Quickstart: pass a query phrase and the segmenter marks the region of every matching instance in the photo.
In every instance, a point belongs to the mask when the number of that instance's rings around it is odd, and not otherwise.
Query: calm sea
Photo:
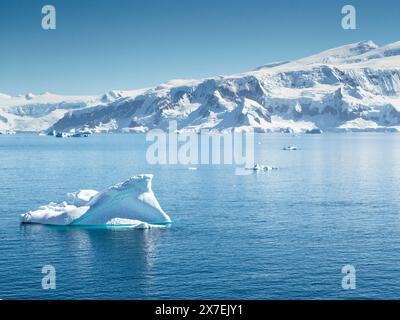
[[[7,299],[162,299],[299,299],[400,298],[400,134],[348,134],[298,135],[257,135],[256,162],[279,167],[278,171],[238,176],[233,165],[197,166],[199,170],[188,170],[188,166],[178,165],[159,166],[147,164],[145,156],[147,144],[144,135],[96,135],[83,139],[60,139],[29,134],[0,137],[0,299]],[[20,214],[52,201],[63,201],[66,193],[87,188],[100,190],[139,173],[154,173],[153,189],[161,205],[174,222],[171,228],[146,230],[106,230],[56,229],[43,226],[20,226],[19,221]],[[341,268],[349,263],[356,268],[356,290],[343,290]],[[48,264],[56,268],[56,290],[42,290],[42,266]],[[282,147],[290,144],[300,148],[296,151],[283,151]]]

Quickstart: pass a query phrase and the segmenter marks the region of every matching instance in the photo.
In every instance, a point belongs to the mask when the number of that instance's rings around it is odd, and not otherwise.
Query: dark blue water
[[[0,298],[69,299],[158,299],[202,298],[217,299],[257,299],[400,298],[400,135],[394,134],[330,134],[310,136],[259,135],[256,156],[257,162],[277,166],[281,170],[245,176],[235,176],[235,166],[199,166],[197,171],[188,170],[186,166],[151,166],[145,160],[146,143],[143,135],[101,135],[83,139],[59,139],[34,135],[0,136]],[[172,228],[145,230],[105,230],[53,229],[42,226],[19,226],[19,215],[48,202],[64,200],[66,193],[86,188],[103,189],[138,173],[155,173],[153,189],[161,205],[174,221]],[[41,268],[47,264],[55,265],[57,273],[57,290],[43,290]],[[347,264],[355,265],[357,290],[343,291],[341,268]],[[282,147],[290,143],[302,148],[293,152],[281,151]]]

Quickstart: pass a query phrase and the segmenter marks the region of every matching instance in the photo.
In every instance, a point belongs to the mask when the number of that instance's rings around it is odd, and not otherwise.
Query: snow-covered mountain
[[[180,129],[198,131],[202,129],[214,129],[221,130],[233,128],[244,130],[251,127],[259,131],[303,131],[317,127],[326,130],[400,130],[400,42],[379,47],[371,41],[365,41],[328,50],[300,60],[271,63],[249,72],[200,80],[175,80],[154,88],[131,91],[113,91],[101,97],[70,97],[48,104],[42,103],[42,107],[31,107],[37,96],[30,100],[24,96],[23,106],[16,103],[11,106],[3,102],[8,99],[18,99],[0,96],[0,127],[3,116],[10,125],[10,129],[22,130],[23,119],[28,119],[30,129],[35,127],[43,129],[48,123],[51,130],[64,131],[86,127],[125,131],[143,131],[153,128],[167,128],[170,120],[176,120]],[[58,116],[62,119],[54,121]],[[36,122],[44,125],[35,125]]]
[[[97,97],[86,97],[60,96],[48,93],[36,95],[30,93],[23,96],[11,96],[0,94],[0,131],[12,130],[23,131],[39,131],[48,129],[53,124],[63,117],[66,112],[79,109],[84,108],[90,105],[98,105],[100,101]]]
[[[0,131],[42,131],[46,130],[62,118],[68,112],[84,109],[89,107],[106,105],[111,102],[124,97],[130,96],[137,91],[111,91],[103,96],[64,96],[52,94],[47,92],[39,95],[35,95],[31,93],[25,95],[11,96],[0,93]]]

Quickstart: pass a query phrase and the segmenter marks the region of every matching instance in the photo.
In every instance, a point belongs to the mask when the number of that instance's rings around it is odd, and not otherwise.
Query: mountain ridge
[[[167,129],[170,120],[177,121],[178,129],[197,132],[203,129],[216,130],[246,130],[253,129],[259,132],[302,132],[315,128],[331,131],[400,131],[400,41],[380,47],[371,41],[362,41],[331,49],[301,59],[267,64],[251,71],[224,76],[211,77],[199,80],[173,80],[155,87],[128,91],[114,90],[98,97],[68,97],[61,101],[52,96],[52,111],[46,110],[44,97],[41,106],[43,116],[37,116],[42,122],[40,130],[66,131],[87,128],[104,131],[142,132],[155,128]],[[7,126],[1,117],[11,118],[7,129],[17,129],[12,122],[23,123],[20,118],[28,117],[32,118],[32,113],[27,115],[28,106],[37,101],[42,101],[36,96],[30,96],[23,108],[15,104],[11,106],[4,106],[4,101],[9,99],[0,94],[0,129]],[[35,121],[31,119],[31,128],[35,127]],[[42,114],[36,110],[35,116]]]

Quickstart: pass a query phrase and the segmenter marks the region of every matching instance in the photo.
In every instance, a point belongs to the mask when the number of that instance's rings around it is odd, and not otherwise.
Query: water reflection
[[[22,225],[21,229],[28,251],[35,252],[34,259],[45,264],[54,264],[57,270],[57,284],[59,297],[73,298],[78,295],[84,298],[105,298],[111,296],[122,299],[130,296],[139,297],[147,294],[152,285],[152,274],[157,262],[157,257],[160,237],[169,232],[169,228],[141,229],[99,229],[57,228],[38,225]],[[47,297],[46,292],[38,292],[44,295],[38,298]],[[48,239],[44,244],[43,239]]]

